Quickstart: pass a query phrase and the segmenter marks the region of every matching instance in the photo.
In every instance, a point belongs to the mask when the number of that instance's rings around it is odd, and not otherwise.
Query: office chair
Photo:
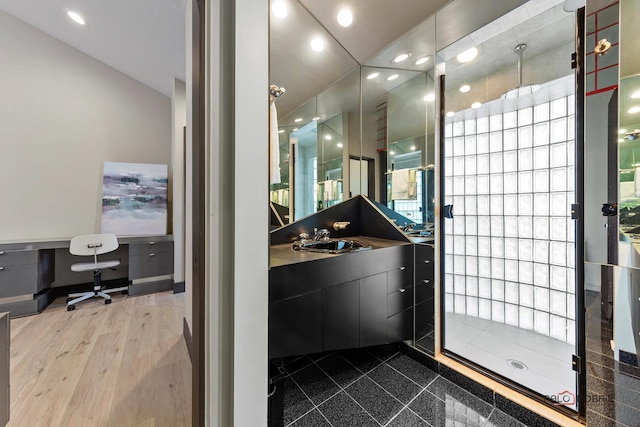
[[[70,252],[72,255],[85,256],[93,256],[93,262],[76,263],[71,266],[71,270],[75,272],[94,271],[93,291],[87,292],[69,294],[67,301],[67,311],[71,311],[75,309],[75,304],[81,301],[94,297],[101,297],[105,299],[105,304],[111,304],[111,297],[108,293],[128,291],[128,287],[123,287],[104,290],[101,281],[101,270],[109,268],[112,269],[120,264],[120,260],[116,260],[98,261],[97,256],[114,251],[120,246],[114,234],[94,234],[74,237],[70,243]]]

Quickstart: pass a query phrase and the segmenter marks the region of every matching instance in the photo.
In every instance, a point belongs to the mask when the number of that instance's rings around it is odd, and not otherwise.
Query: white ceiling
[[[174,77],[185,80],[185,0],[0,0],[0,9],[14,16],[123,73],[166,95],[171,96]],[[66,14],[69,9],[81,13],[88,25],[83,27],[73,22]]]

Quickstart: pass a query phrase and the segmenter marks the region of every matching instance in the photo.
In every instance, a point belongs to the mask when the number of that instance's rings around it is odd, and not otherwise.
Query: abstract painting
[[[121,236],[148,235],[164,235],[167,231],[167,207],[168,165],[152,164],[105,162],[103,178],[102,213],[102,232],[115,234]]]

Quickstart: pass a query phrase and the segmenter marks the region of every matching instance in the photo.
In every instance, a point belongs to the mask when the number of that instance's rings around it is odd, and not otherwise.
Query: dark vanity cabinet
[[[272,267],[270,271],[269,308],[269,358],[307,354],[323,351],[370,346],[412,339],[413,326],[413,245],[400,243],[392,246]]]
[[[434,319],[434,247],[426,244],[415,244],[415,251],[415,328],[417,337],[428,334],[433,331]]]

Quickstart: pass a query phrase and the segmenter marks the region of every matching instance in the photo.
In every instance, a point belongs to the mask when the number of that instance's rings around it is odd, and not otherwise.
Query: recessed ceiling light
[[[343,148],[343,144],[340,142],[336,144],[338,148]]]
[[[320,120],[320,117],[315,117],[311,120],[316,121]]]
[[[293,121],[297,123],[298,123],[302,121],[304,119],[300,118],[297,118]]]
[[[86,22],[81,15],[76,12],[72,11],[68,10],[70,11],[67,11],[67,15],[75,22],[83,26],[87,25],[86,24]]]
[[[477,57],[478,53],[478,49],[475,47],[473,47],[457,55],[457,60],[462,63],[470,62],[471,61]]]
[[[631,108],[628,111],[629,114],[634,114],[640,112],[640,106],[635,106]]]
[[[462,85],[459,89],[460,92],[465,93],[469,92],[470,90],[470,86],[466,84],[464,85]]]
[[[446,117],[453,117],[455,114],[455,112],[451,111],[450,111],[446,113]]]
[[[394,58],[392,61],[394,63],[399,63],[404,61],[410,57],[411,53],[402,53]]]
[[[426,97],[426,101],[429,102],[433,102],[435,99],[435,95],[433,93],[429,93]]]
[[[316,52],[321,52],[323,51],[325,47],[324,40],[320,37],[316,37],[311,40],[310,45],[312,49]]]
[[[283,133],[286,131],[282,129],[277,132],[279,133]]]
[[[632,93],[631,97],[632,99],[636,99],[640,98],[640,91],[635,91],[637,92]]]
[[[350,27],[353,22],[353,14],[351,10],[347,8],[343,8],[338,11],[336,18],[338,23],[338,24],[342,26],[343,27]]]
[[[390,151],[390,155],[395,155],[395,151]]]
[[[416,150],[416,146],[412,146],[410,147],[411,151],[415,151]]]
[[[288,11],[287,6],[285,2],[281,0],[276,0],[272,5],[272,9],[271,7],[272,12],[276,17],[280,19],[284,19],[287,17]]]
[[[623,143],[624,142],[624,138],[619,138],[618,141],[619,143]]]
[[[299,128],[294,128],[293,131],[294,132],[299,130]]]
[[[421,65],[427,62],[430,58],[431,57],[426,56],[419,59],[415,62],[415,65]]]
[[[471,107],[476,109],[479,108],[482,104],[479,102],[475,102],[473,103],[472,103]]]
[[[330,134],[326,134],[325,137],[326,140],[332,140],[332,136]]]
[[[367,77],[368,80],[374,79],[379,76],[379,73],[377,72],[372,72],[374,73],[370,73]]]
[[[627,130],[625,129],[619,129],[618,133],[621,134],[623,134],[627,132]]]
[[[392,75],[388,77],[387,76],[387,81],[391,81],[396,79],[400,76],[398,74],[394,74]]]

